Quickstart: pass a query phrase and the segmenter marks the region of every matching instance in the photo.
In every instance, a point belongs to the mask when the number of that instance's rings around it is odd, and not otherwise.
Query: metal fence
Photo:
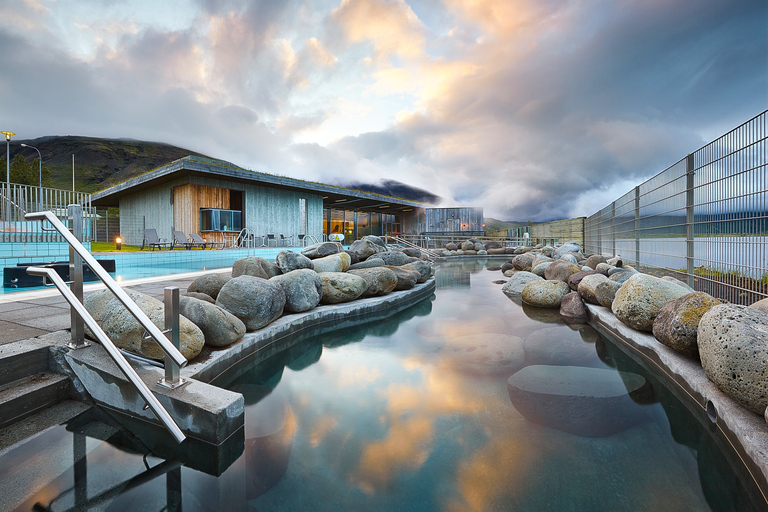
[[[766,250],[768,239],[768,114],[767,110],[679,161],[589,217],[585,223],[585,251],[592,253],[621,256],[624,261],[652,274],[671,275],[685,281],[696,290],[739,304],[747,304],[768,297],[768,266]]]
[[[26,221],[24,216],[28,213],[42,211],[51,211],[66,223],[67,215],[67,205],[72,204],[79,204],[83,206],[83,213],[84,223],[83,230],[85,242],[92,240],[92,228],[96,215],[95,209],[91,207],[91,195],[86,193],[10,183],[0,185],[0,242],[9,243],[30,243],[63,242],[63,238],[58,233],[43,230],[40,221]]]

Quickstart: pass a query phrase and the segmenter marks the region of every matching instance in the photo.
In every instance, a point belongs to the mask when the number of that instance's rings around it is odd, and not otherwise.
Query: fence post
[[[611,253],[613,257],[616,257],[616,244],[615,221],[615,201],[611,203],[611,229],[612,249]]]
[[[634,223],[635,241],[635,264],[636,270],[640,271],[640,245],[639,230],[640,196],[640,187],[636,185],[635,190],[635,219]]]
[[[694,154],[688,154],[686,160],[686,252],[688,281],[687,285],[694,289],[694,177],[695,173],[694,168]]]
[[[180,308],[179,287],[166,287],[164,290],[164,305],[165,333],[168,338],[176,349],[180,349]],[[180,377],[180,368],[167,353],[164,358],[165,374],[164,378],[158,380],[158,385],[170,389],[175,389],[187,382]]]
[[[69,249],[69,273],[70,289],[78,301],[83,304],[83,260],[80,256],[70,244]],[[84,321],[77,312],[74,307],[70,306],[71,322],[71,340],[68,346],[74,349],[81,348],[90,345],[85,341],[84,334]],[[80,243],[83,239],[82,205],[77,204],[70,204],[68,207],[68,219],[70,223],[70,228],[73,235]]]

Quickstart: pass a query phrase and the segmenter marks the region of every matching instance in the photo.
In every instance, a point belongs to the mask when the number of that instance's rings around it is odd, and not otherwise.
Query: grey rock
[[[285,294],[279,285],[268,280],[248,275],[241,275],[230,280],[221,290],[217,298],[216,305],[231,313],[244,322],[247,331],[253,331],[263,327],[277,319],[283,312],[286,300]]]
[[[623,266],[623,262],[621,258],[617,256],[618,257],[614,257],[607,260],[607,263],[615,267],[619,267],[619,268]]]
[[[611,309],[616,317],[626,325],[640,331],[651,331],[655,317],[664,305],[670,301],[687,294],[685,290],[679,286],[659,278],[645,274],[637,273],[628,279],[616,293]]]
[[[194,292],[187,292],[184,296],[195,298],[199,300],[202,300],[208,302],[212,304],[215,304],[215,300],[213,298],[208,295],[204,293]]]
[[[342,252],[319,258],[316,258],[312,260],[314,271],[318,273],[323,272],[342,272],[346,270],[350,267],[351,261],[350,256],[345,252]]]
[[[556,281],[545,280],[541,281],[532,281],[526,284],[521,293],[521,298],[526,304],[537,307],[548,308],[559,308],[563,298],[570,290],[567,284],[562,281]]]
[[[632,272],[624,270],[623,271],[612,273],[609,279],[618,283],[622,284],[628,280],[632,276],[637,274],[636,272]]]
[[[546,268],[552,263],[551,259],[550,261],[546,261],[539,263],[532,269],[532,273],[533,273],[541,277],[544,277]]]
[[[416,261],[405,264],[401,267],[410,270],[414,270],[418,272],[419,276],[418,283],[423,283],[427,281],[432,274],[433,268],[428,262],[424,261]]]
[[[553,250],[552,255],[552,259],[559,259],[563,255],[570,253],[576,253],[580,251],[580,248],[578,244],[563,244]]]
[[[324,304],[333,304],[349,302],[358,298],[368,289],[368,284],[366,280],[361,277],[348,272],[343,273],[322,273],[318,274],[322,282],[323,290],[321,301]]]
[[[568,253],[561,256],[560,255],[559,261],[563,261],[576,265],[578,264],[578,258],[572,253]]]
[[[608,275],[609,277],[621,272],[626,272],[633,273],[631,272],[630,272],[626,269],[622,267],[614,267],[608,270]]]
[[[596,269],[596,266],[600,263],[605,263],[607,260],[605,256],[601,255],[592,255],[587,258],[585,265],[593,269]]]
[[[284,310],[288,312],[295,313],[306,311],[315,307],[320,303],[323,292],[323,283],[319,275],[316,271],[308,269],[298,269],[272,278],[270,282],[277,284],[281,287],[285,295],[285,303]]]
[[[402,248],[402,252],[408,256],[417,258],[421,258],[422,254],[422,252],[419,248],[413,247],[407,247],[403,249]]]
[[[477,251],[473,249],[469,249],[463,251],[465,255],[476,255],[477,253]]]
[[[594,294],[598,304],[605,307],[610,308],[612,305],[616,293],[621,286],[619,283],[607,279],[597,284]]]
[[[566,323],[587,323],[589,319],[588,311],[579,293],[575,291],[572,291],[564,296],[560,306],[560,315]]]
[[[350,269],[372,268],[375,267],[384,266],[385,264],[383,260],[379,258],[375,257],[370,257],[365,260],[358,263],[351,264],[349,268]]]
[[[276,264],[260,257],[247,257],[236,260],[233,265],[232,276],[234,278],[244,275],[259,277],[263,279],[269,279],[283,272]]]
[[[762,311],[768,313],[768,298],[753,302],[749,307],[757,309]]]
[[[486,250],[486,248],[484,244],[480,242],[476,242],[475,244],[474,242],[474,250],[477,251]]]
[[[293,251],[286,250],[279,253],[276,258],[276,263],[283,273],[287,273],[299,269],[308,269],[312,270],[314,268],[312,260],[301,254]]]
[[[362,296],[364,297],[385,295],[392,292],[397,285],[397,277],[393,271],[385,267],[374,267],[376,268],[350,270],[347,273],[359,276],[366,280],[368,285],[366,290]]]
[[[496,249],[503,248],[501,242],[497,241],[486,241],[484,244],[486,250],[490,251],[492,249]]]
[[[578,286],[582,279],[589,275],[602,274],[602,272],[595,270],[590,269],[586,271],[583,270],[571,275],[568,279],[568,284],[571,290],[578,291]]]
[[[480,250],[476,252],[478,256],[486,255],[489,253],[485,250]]]
[[[350,247],[350,251],[356,252],[360,260],[363,261],[380,251],[382,248],[375,244],[373,240],[364,238],[363,239],[357,240],[352,243]]]
[[[561,259],[553,262],[545,270],[544,277],[549,280],[559,280],[567,283],[571,275],[581,271],[580,267]]]
[[[395,289],[395,291],[411,289],[416,285],[420,277],[420,273],[416,270],[408,269],[404,267],[390,266],[386,266],[386,267],[394,272],[397,278],[397,283]]]
[[[768,405],[768,366],[765,362],[768,358],[768,314],[757,309],[739,305],[726,304],[714,306],[703,316],[698,327],[698,346],[702,367],[708,378],[722,391],[751,411],[763,415]]]
[[[601,263],[597,264],[596,269],[607,274],[613,267],[610,265],[606,263]]]
[[[660,279],[670,282],[679,286],[683,287],[683,289],[690,293],[696,291],[692,288],[686,283],[682,281],[671,276],[664,276]]]
[[[206,274],[195,279],[187,288],[187,293],[193,292],[205,294],[214,299],[215,299],[223,285],[231,279],[231,276],[223,273],[212,273],[210,274]]]
[[[191,297],[180,297],[180,313],[201,329],[206,345],[216,347],[227,346],[242,338],[246,331],[245,324],[235,316],[214,304]]]
[[[654,321],[652,330],[655,338],[661,343],[690,357],[698,357],[698,346],[697,342],[698,328],[701,319],[708,310],[724,302],[703,292],[693,292],[668,302],[659,312]]]
[[[493,247],[495,248],[491,248],[487,249],[488,254],[491,255],[500,255],[505,254],[505,249],[501,247]]]
[[[532,268],[532,264],[535,258],[535,255],[530,253],[525,253],[514,257],[511,261],[514,269],[519,270],[526,271],[530,272]]]
[[[470,241],[465,241],[461,243],[460,249],[465,251],[468,250],[474,250],[474,243]]]
[[[532,281],[540,281],[544,279],[530,272],[522,271],[515,271],[514,275],[508,276],[505,271],[505,276],[510,277],[509,281],[502,287],[502,291],[509,297],[520,297],[526,284]]]
[[[386,250],[386,245],[383,240],[379,237],[375,235],[367,235],[362,237],[362,240],[367,240],[372,242],[380,248],[380,250]]]
[[[341,244],[334,242],[322,242],[310,245],[302,249],[301,254],[311,259],[319,258],[338,253],[343,252]]]
[[[352,264],[360,262],[360,260],[359,256],[356,252],[347,250],[343,251],[350,257],[350,264]]]
[[[547,245],[543,247],[542,246],[541,253],[545,255],[551,257],[554,250],[555,249],[551,246]]]
[[[578,287],[578,291],[584,301],[588,303],[599,305],[595,294],[595,290],[598,284],[609,279],[606,276],[600,273],[595,273],[583,277],[580,281]]]
[[[107,289],[87,295],[84,300],[84,306],[117,347],[130,351],[151,359],[164,360],[164,352],[154,339],[143,339],[144,329],[119,300]],[[204,335],[200,329],[186,318],[182,316],[180,320],[180,351],[187,360],[194,359],[200,352],[204,345]],[[164,306],[163,302],[144,294],[124,287],[125,292],[159,329],[163,330],[165,325]],[[92,333],[86,328],[86,332],[93,338]]]
[[[446,244],[445,245],[445,249],[449,250],[450,251],[455,251],[459,248],[455,243],[451,242],[450,242]]]
[[[408,256],[402,252],[398,251],[385,251],[377,254],[376,257],[382,259],[386,265],[399,266],[409,263]]]
[[[511,277],[515,274],[519,272],[522,272],[512,269],[510,269],[502,272],[505,277]]]

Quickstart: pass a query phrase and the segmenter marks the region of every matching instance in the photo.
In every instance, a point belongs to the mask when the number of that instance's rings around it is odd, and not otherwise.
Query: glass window
[[[355,240],[355,211],[344,211],[344,227],[345,243],[349,244],[350,243]]]
[[[200,221],[201,231],[229,231],[238,232],[241,230],[242,218],[242,212],[235,210],[211,209],[200,209]]]
[[[330,234],[340,234],[344,233],[344,211],[338,210],[331,210],[330,230]]]
[[[366,212],[357,212],[357,237],[362,238],[363,236],[370,235],[371,233],[370,218],[370,214]]]

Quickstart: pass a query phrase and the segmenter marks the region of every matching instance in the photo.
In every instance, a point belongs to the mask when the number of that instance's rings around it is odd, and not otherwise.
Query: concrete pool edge
[[[629,349],[632,357],[638,358],[646,365],[651,365],[665,376],[665,381],[673,385],[688,398],[687,402],[698,405],[705,416],[708,411],[708,404],[712,404],[716,412],[716,422],[713,426],[719,430],[741,460],[765,499],[768,502],[768,429],[765,418],[746,409],[724,393],[709,380],[698,361],[689,358],[660,343],[650,334],[637,331],[620,322],[613,314],[609,308],[587,304],[590,314],[590,323]]]

